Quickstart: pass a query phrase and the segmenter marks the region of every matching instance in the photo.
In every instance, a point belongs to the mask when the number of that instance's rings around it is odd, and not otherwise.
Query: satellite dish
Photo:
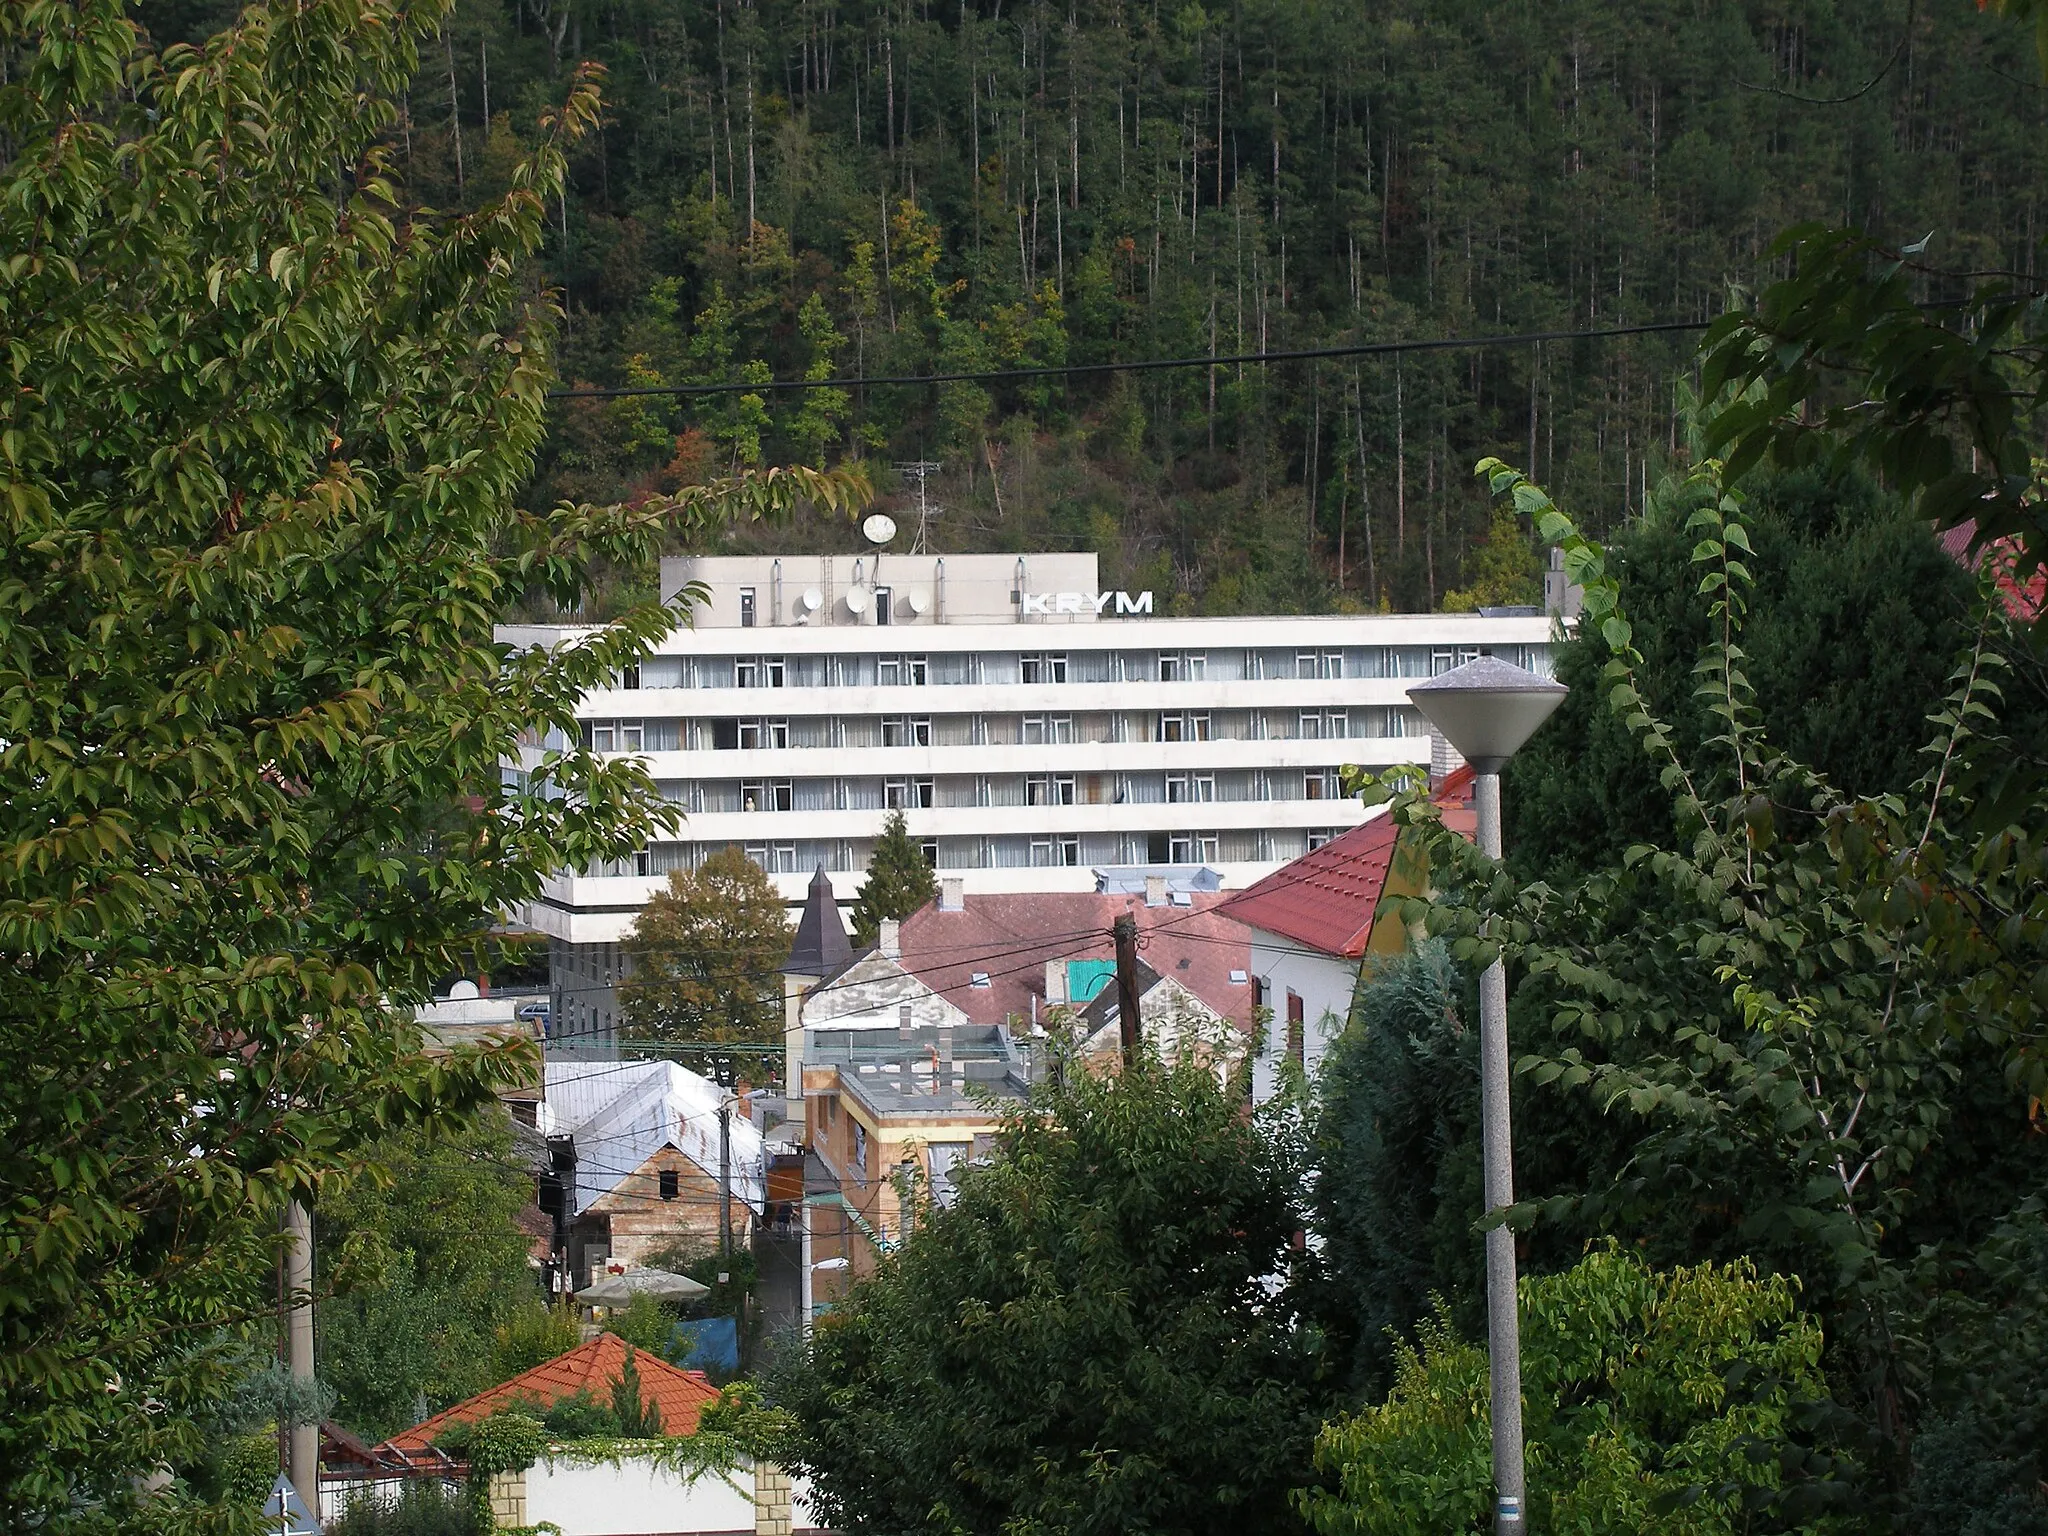
[[[858,614],[866,611],[873,606],[874,593],[864,585],[854,585],[848,589],[845,600],[849,611]]]
[[[817,587],[806,588],[799,596],[799,607],[807,613],[814,612],[823,605],[823,595]]]
[[[923,591],[913,591],[907,595],[906,601],[911,614],[920,616],[924,614],[929,604],[929,599]]]
[[[862,525],[863,536],[870,542],[877,545],[883,545],[892,540],[897,531],[895,521],[885,514],[875,513],[866,518]]]
[[[481,995],[475,983],[466,979],[457,981],[450,987],[449,1000],[454,1001],[475,1000]]]

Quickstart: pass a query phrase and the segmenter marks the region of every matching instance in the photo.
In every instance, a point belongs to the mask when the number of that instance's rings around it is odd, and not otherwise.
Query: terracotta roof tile
[[[979,1024],[999,1024],[1012,1017],[1028,1020],[1045,1006],[1045,964],[1052,960],[1113,960],[1110,925],[1126,911],[1138,920],[1141,959],[1163,976],[1171,976],[1219,1014],[1249,1029],[1253,1005],[1250,981],[1232,981],[1232,972],[1249,976],[1250,930],[1220,911],[1221,893],[1194,892],[1189,903],[1148,907],[1141,893],[1056,892],[969,894],[958,912],[927,905],[901,923],[901,964]],[[976,972],[988,975],[986,987],[972,984]]]
[[[1396,848],[1397,828],[1382,814],[1309,852],[1219,904],[1222,914],[1325,953],[1350,958],[1362,957],[1370,941]],[[1470,838],[1477,824],[1472,803],[1473,772],[1463,765],[1446,777],[1434,794],[1447,828]]]
[[[626,1345],[617,1335],[603,1334],[596,1338],[396,1434],[377,1448],[378,1452],[417,1452],[430,1446],[439,1435],[458,1423],[473,1422],[528,1401],[546,1408],[585,1391],[599,1404],[608,1404],[625,1362]],[[641,1350],[635,1354],[635,1365],[642,1382],[643,1400],[659,1407],[665,1434],[676,1436],[694,1434],[703,1408],[720,1396],[702,1373],[681,1369]]]

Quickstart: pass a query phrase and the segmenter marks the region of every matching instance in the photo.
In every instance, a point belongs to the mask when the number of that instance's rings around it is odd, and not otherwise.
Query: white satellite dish
[[[845,600],[849,611],[858,614],[866,611],[873,606],[874,593],[864,585],[855,585],[848,589]]]
[[[450,1001],[462,1001],[479,999],[480,990],[472,980],[457,980],[450,988],[449,997]]]
[[[921,591],[913,591],[907,595],[906,601],[910,611],[913,615],[920,616],[926,612],[929,602],[927,595]]]
[[[821,590],[815,587],[806,588],[799,596],[799,607],[807,613],[814,612],[823,605],[823,596]]]
[[[878,545],[886,544],[895,536],[897,529],[895,521],[885,514],[875,513],[866,518],[862,525],[862,533],[869,542]]]

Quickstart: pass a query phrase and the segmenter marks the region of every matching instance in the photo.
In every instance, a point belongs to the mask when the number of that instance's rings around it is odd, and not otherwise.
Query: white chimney
[[[886,918],[879,923],[878,940],[879,953],[885,958],[900,959],[900,925],[898,920]]]
[[[1145,904],[1149,907],[1163,906],[1168,903],[1167,879],[1163,876],[1157,875],[1147,875],[1145,881]]]
[[[939,910],[943,912],[958,912],[964,910],[964,878],[957,876],[949,876],[940,880],[939,901]]]
[[[1045,997],[1048,1007],[1066,1004],[1069,1000],[1067,981],[1067,969],[1065,960],[1056,959],[1045,962]]]
[[[1465,760],[1440,732],[1432,729],[1430,743],[1429,784],[1432,789],[1440,786],[1449,775],[1464,765]]]

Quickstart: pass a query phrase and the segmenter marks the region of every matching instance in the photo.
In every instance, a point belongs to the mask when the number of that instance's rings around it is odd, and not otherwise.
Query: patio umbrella
[[[666,1300],[684,1300],[708,1294],[708,1287],[688,1277],[657,1269],[637,1269],[618,1274],[608,1275],[576,1293],[577,1300],[585,1304],[613,1307],[628,1305],[634,1296],[643,1294]]]

